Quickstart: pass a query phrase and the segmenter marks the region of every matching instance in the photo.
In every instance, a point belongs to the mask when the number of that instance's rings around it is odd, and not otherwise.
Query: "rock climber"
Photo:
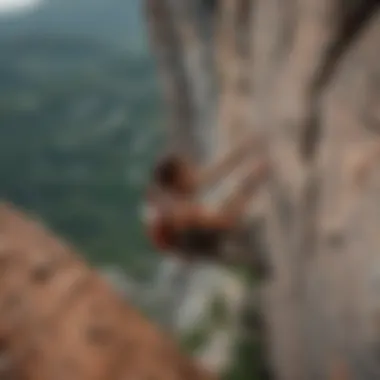
[[[237,233],[241,227],[242,220],[254,193],[268,176],[269,172],[268,161],[261,158],[252,159],[252,151],[257,140],[246,139],[220,161],[208,168],[202,170],[185,157],[179,154],[168,154],[158,161],[153,170],[152,180],[148,188],[146,197],[144,219],[148,234],[155,247],[160,251],[170,253],[190,262],[197,260],[226,261],[234,262],[233,253],[227,254],[236,239]],[[228,198],[216,210],[199,202],[199,194],[201,190],[224,177],[230,172],[244,164],[249,166],[249,172]]]

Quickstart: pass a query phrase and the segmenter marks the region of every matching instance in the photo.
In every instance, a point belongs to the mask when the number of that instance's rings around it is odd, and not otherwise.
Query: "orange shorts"
[[[156,221],[155,223],[148,228],[148,235],[149,235],[152,242],[155,247],[156,248],[160,250],[168,250],[172,248],[173,248],[172,239],[171,232],[170,234],[170,229],[165,224],[163,221]]]

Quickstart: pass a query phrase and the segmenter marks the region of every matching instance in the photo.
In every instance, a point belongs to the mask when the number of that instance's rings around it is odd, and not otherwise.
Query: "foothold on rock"
[[[107,326],[97,325],[90,325],[86,330],[86,337],[89,343],[92,344],[102,345],[103,346],[109,344],[113,336],[113,332],[111,328]]]
[[[53,266],[49,263],[43,263],[32,269],[31,276],[32,281],[38,283],[43,283],[50,279],[52,277],[53,273]]]

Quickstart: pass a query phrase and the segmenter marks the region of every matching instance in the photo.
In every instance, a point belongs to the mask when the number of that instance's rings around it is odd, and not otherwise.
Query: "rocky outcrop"
[[[268,355],[276,378],[283,380],[326,379],[338,372],[336,362],[354,379],[379,379],[380,367],[377,358],[380,339],[377,271],[380,261],[378,231],[380,225],[379,212],[379,141],[380,13],[379,0],[236,0],[200,1],[178,0],[176,8],[168,1],[146,0],[149,26],[165,25],[165,17],[176,20],[187,15],[185,33],[174,26],[171,33],[183,41],[174,61],[158,60],[160,72],[168,74],[170,65],[181,67],[181,80],[187,80],[187,95],[203,78],[204,72],[187,72],[189,51],[204,44],[212,47],[205,56],[212,64],[212,72],[215,79],[215,102],[208,103],[216,116],[213,123],[206,126],[217,142],[217,152],[229,149],[235,138],[245,130],[262,135],[264,148],[268,153],[273,166],[273,172],[260,202],[266,225],[267,250],[274,269],[273,281],[263,289],[262,308],[268,330]],[[195,7],[187,8],[188,3],[195,3],[205,25],[198,31],[209,30],[207,34],[193,33]],[[171,49],[169,40],[152,39],[155,50]],[[185,120],[197,120],[197,108],[190,97],[186,97],[192,115]],[[178,77],[169,75],[174,88],[180,93]],[[196,127],[194,123],[186,123],[186,133],[190,136]],[[166,13],[153,12],[155,3],[157,8],[166,6]],[[177,105],[168,98],[168,107],[173,113]],[[179,118],[177,131],[180,135],[183,124]],[[215,145],[210,142],[210,150],[215,152]]]
[[[212,380],[213,376],[201,368],[191,359],[181,354],[171,337],[163,333],[118,295],[105,280],[76,254],[70,246],[59,240],[39,222],[28,217],[8,204],[1,204],[0,210],[0,338],[2,355],[1,370],[4,378],[28,380],[77,379],[84,380],[135,379]]]

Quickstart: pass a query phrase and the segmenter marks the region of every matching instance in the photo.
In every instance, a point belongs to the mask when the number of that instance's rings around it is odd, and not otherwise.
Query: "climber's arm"
[[[178,229],[185,228],[189,225],[195,225],[206,228],[228,229],[234,226],[240,219],[253,195],[269,174],[269,165],[268,160],[264,159],[258,159],[252,163],[252,169],[249,174],[231,195],[226,199],[218,210],[212,210],[194,201],[182,202],[175,207],[172,212],[173,221]]]
[[[208,208],[200,204],[193,202],[189,202],[185,204],[183,204],[173,212],[173,220],[175,225],[178,230],[185,229],[189,226],[195,226],[200,228],[213,229],[228,229],[233,226],[234,220],[228,215],[219,211],[215,211]]]
[[[244,160],[248,154],[252,153],[258,146],[259,142],[257,136],[245,136],[232,150],[216,162],[211,164],[207,167],[201,170],[199,177],[199,188],[206,188],[213,185],[225,176]]]
[[[228,215],[232,218],[239,218],[244,212],[249,202],[251,201],[254,194],[269,175],[270,169],[269,160],[264,157],[262,159],[258,159],[252,163],[252,169],[248,175],[230,196],[225,199],[221,207],[221,213]]]

